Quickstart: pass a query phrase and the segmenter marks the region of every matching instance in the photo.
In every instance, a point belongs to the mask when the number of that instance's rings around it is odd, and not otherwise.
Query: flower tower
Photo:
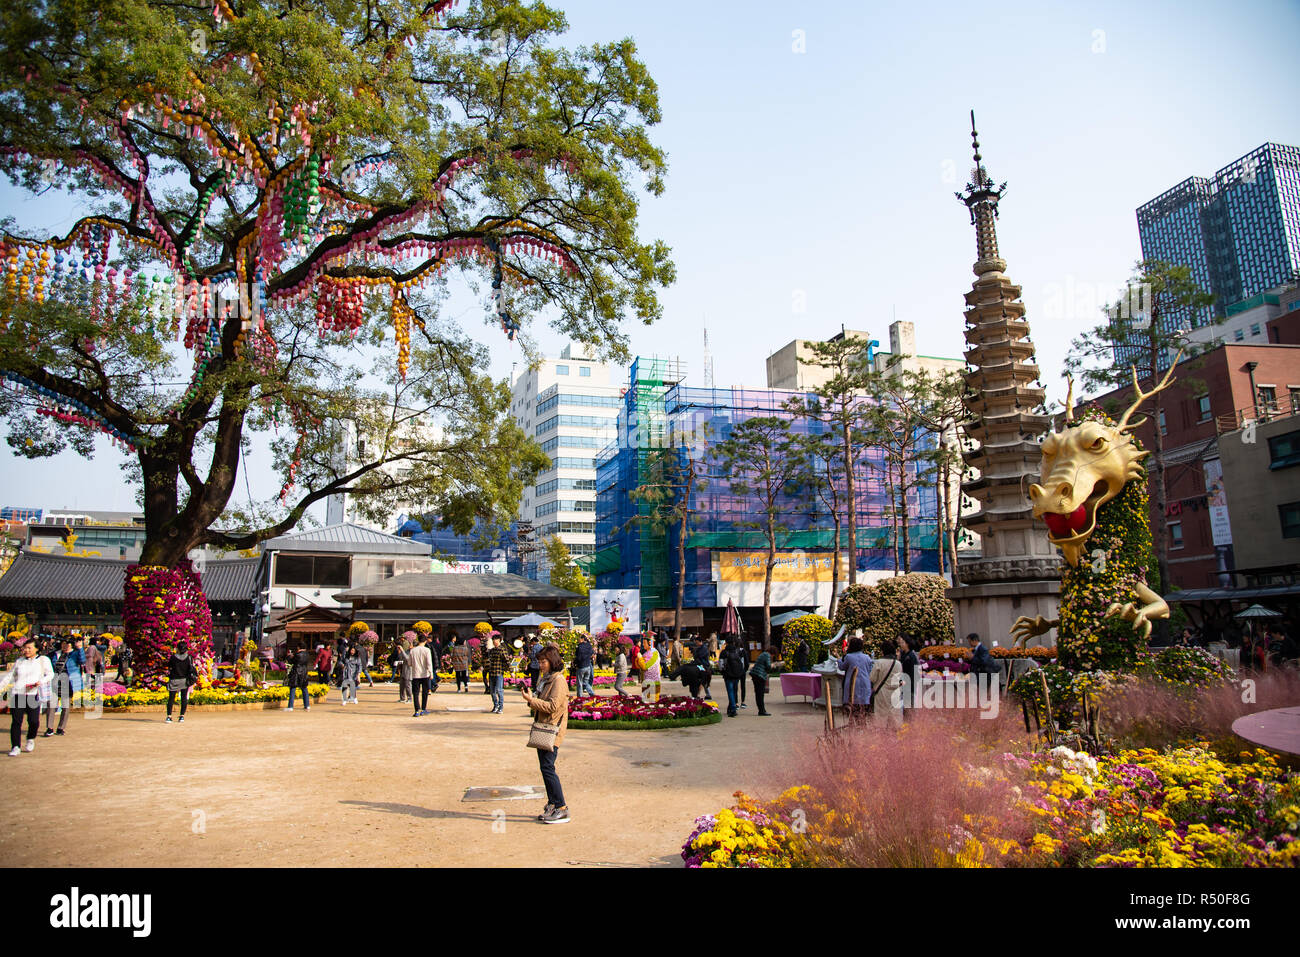
[[[176,641],[185,640],[202,682],[210,682],[213,674],[212,618],[198,575],[187,559],[174,568],[152,565],[130,565],[126,571],[123,618],[126,644],[133,652],[133,668],[140,686],[150,689],[163,688],[166,683],[168,661]]]
[[[954,604],[955,631],[958,638],[975,631],[987,641],[1006,642],[1012,625],[1020,615],[1054,617],[1060,586],[1060,562],[1033,514],[1024,490],[1037,477],[1040,456],[1038,438],[1051,427],[1051,418],[1044,409],[1045,391],[1038,383],[1040,374],[1019,287],[1006,275],[1007,263],[999,254],[995,224],[1006,183],[996,187],[982,163],[973,111],[971,115],[974,167],[965,191],[955,195],[968,207],[977,242],[976,279],[966,296],[966,434],[977,446],[965,452],[966,461],[978,474],[963,484],[963,493],[978,502],[979,510],[966,524],[982,538],[982,557],[961,563],[959,573],[962,584],[947,591]]]

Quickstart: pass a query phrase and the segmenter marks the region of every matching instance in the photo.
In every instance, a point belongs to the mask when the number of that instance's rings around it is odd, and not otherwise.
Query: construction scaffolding
[[[765,534],[752,526],[761,509],[757,495],[736,493],[712,452],[741,423],[756,416],[787,419],[794,434],[817,435],[827,431],[826,422],[791,413],[784,405],[792,398],[812,399],[810,394],[768,389],[694,388],[683,385],[681,367],[670,360],[638,358],[633,365],[616,443],[597,455],[597,551],[590,566],[600,588],[639,588],[643,613],[675,605],[678,527],[662,528],[649,521],[652,505],[635,502],[630,492],[650,481],[649,464],[657,453],[670,448],[695,460],[701,488],[692,492],[686,556],[685,607],[714,607],[718,603],[712,561],[714,551],[766,549]],[[860,571],[895,568],[895,532],[885,471],[886,451],[880,447],[862,447],[855,473],[855,497],[858,517],[856,563]],[[915,571],[938,571],[938,496],[932,468],[913,462],[907,504],[911,567]],[[818,495],[786,494],[780,504],[784,528],[777,536],[777,548],[828,551],[834,547],[834,521]],[[841,547],[848,548],[846,484],[840,476]]]

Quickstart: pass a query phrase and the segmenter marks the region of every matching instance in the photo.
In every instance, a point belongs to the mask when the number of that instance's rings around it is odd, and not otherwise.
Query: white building
[[[616,438],[616,427],[624,389],[617,384],[621,379],[610,366],[594,360],[582,345],[566,347],[558,359],[543,359],[538,366],[512,374],[512,414],[526,434],[534,438],[551,460],[552,468],[538,476],[535,485],[525,488],[519,519],[521,523],[532,523],[535,551],[526,558],[525,573],[541,580],[550,580],[542,543],[557,534],[575,556],[595,552],[596,474],[594,461],[597,453]]]

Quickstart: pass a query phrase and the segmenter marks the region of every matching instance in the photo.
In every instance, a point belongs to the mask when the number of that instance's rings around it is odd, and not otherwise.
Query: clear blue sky
[[[663,294],[664,321],[631,330],[634,353],[682,356],[696,385],[701,375],[702,325],[707,318],[718,384],[764,385],[764,356],[794,338],[824,337],[844,326],[868,330],[885,343],[891,317],[913,321],[924,354],[958,356],[963,348],[963,297],[973,279],[974,237],[965,208],[954,198],[971,169],[968,110],[976,109],[984,162],[995,180],[1009,182],[998,230],[1010,277],[1021,285],[1049,396],[1063,398],[1060,374],[1070,337],[1097,321],[1096,305],[1120,289],[1140,254],[1134,209],[1189,175],[1208,175],[1265,141],[1300,144],[1300,5],[1293,1],[1110,3],[923,3],[625,2],[553,0],[568,15],[572,44],[632,37],[659,86],[664,121],[652,134],[670,157],[667,191],[642,205],[642,236],[663,238],[672,248],[680,279]],[[119,477],[120,458],[106,446],[93,464],[69,455],[33,464],[0,451],[0,504],[130,508],[134,497]],[[480,320],[480,305],[466,296],[451,307],[493,350],[494,370],[505,376],[521,351]],[[51,226],[62,219],[0,187],[4,211]],[[253,495],[270,496],[277,486],[261,455],[252,458]],[[543,325],[535,334],[546,353],[557,353],[563,341]],[[806,313],[792,312],[797,292],[806,298]],[[794,53],[795,31],[802,31],[805,53]]]

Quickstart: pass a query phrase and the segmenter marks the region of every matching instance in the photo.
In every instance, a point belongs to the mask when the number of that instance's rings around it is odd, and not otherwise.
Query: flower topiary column
[[[198,576],[186,559],[173,568],[151,565],[130,565],[126,572],[123,618],[126,642],[133,652],[133,665],[139,687],[154,689],[166,688],[167,663],[175,642],[185,639],[203,685],[211,680],[213,660],[211,613]]]

